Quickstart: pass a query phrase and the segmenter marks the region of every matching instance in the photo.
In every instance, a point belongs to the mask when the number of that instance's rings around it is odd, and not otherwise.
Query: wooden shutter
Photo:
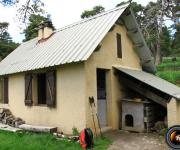
[[[4,103],[7,104],[8,104],[9,101],[8,92],[9,94],[8,89],[8,77],[4,77]]]
[[[122,46],[121,39],[121,35],[117,33],[116,37],[117,39],[117,54],[118,58],[122,58]]]
[[[48,106],[51,107],[55,107],[56,103],[56,72],[54,71],[50,71],[46,73],[46,85],[47,83],[46,90],[46,101]]]
[[[31,74],[27,74],[26,76],[25,74],[25,105],[30,106],[33,104],[32,95],[32,75]]]

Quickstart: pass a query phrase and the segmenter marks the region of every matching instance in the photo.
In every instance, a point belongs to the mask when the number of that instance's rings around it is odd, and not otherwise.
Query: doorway
[[[134,120],[132,115],[128,114],[125,116],[125,125],[128,127],[133,127],[134,125]]]
[[[97,92],[98,108],[98,114],[101,128],[102,127],[108,126],[107,125],[107,104],[106,89],[106,70],[104,69],[97,69]]]

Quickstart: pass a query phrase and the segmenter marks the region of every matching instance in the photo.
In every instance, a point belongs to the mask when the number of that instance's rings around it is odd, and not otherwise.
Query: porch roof
[[[179,100],[180,100],[180,88],[177,86],[158,77],[149,73],[145,72],[141,70],[136,70],[124,68],[119,67],[115,67],[115,68],[124,73],[144,83],[154,88],[171,96]]]

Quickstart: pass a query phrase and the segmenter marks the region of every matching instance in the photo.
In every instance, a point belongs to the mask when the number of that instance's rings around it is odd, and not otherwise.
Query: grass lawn
[[[173,63],[172,58],[163,58],[163,59],[162,63],[157,66],[157,73],[156,75],[172,83],[178,85],[176,86],[180,86],[180,57],[175,58],[178,59],[174,62]]]
[[[157,76],[158,76],[174,84],[178,84],[176,83],[180,81],[180,71],[159,71],[161,72],[157,72]]]
[[[75,142],[70,142],[66,140],[57,140],[53,135],[49,134],[36,134],[27,132],[21,133],[13,133],[5,131],[0,131],[0,150],[82,150],[82,149],[79,143]],[[106,150],[108,146],[112,143],[111,140],[110,140],[106,138],[100,139],[102,138],[96,138],[98,139],[94,139],[95,146],[93,150]]]

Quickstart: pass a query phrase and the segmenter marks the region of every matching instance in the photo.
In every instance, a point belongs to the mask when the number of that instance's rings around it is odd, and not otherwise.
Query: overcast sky
[[[77,21],[80,20],[80,16],[83,11],[86,10],[90,9],[95,6],[98,5],[102,5],[107,10],[115,7],[116,5],[117,4],[121,2],[123,0],[66,0],[62,1],[58,0],[42,0],[45,4],[45,10],[50,14],[51,14],[52,21],[54,25],[56,28],[57,29],[59,28]],[[14,41],[19,42],[21,42],[24,36],[21,34],[19,33],[21,32],[17,17],[16,16],[16,8],[12,8],[4,7],[0,5],[0,22],[1,22],[5,21],[10,23],[9,30],[9,32]],[[150,0],[134,0],[135,1],[143,5],[146,5]],[[157,1],[155,0],[151,0],[152,1]]]

